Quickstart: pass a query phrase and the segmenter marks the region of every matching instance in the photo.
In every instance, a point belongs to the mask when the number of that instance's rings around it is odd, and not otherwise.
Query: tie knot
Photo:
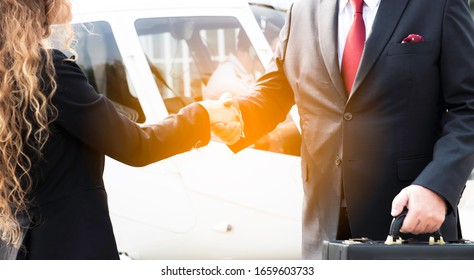
[[[350,1],[351,5],[355,8],[355,13],[359,13],[362,14],[363,8],[364,0],[352,0]]]

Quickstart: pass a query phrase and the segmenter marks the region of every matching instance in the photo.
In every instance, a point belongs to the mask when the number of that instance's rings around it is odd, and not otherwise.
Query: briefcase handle
[[[392,220],[390,228],[389,233],[385,242],[385,244],[389,245],[398,244],[402,244],[403,240],[400,236],[400,229],[407,214],[408,210],[409,209],[405,208],[404,209],[401,214],[396,217]],[[429,241],[428,243],[431,245],[436,244],[441,244],[439,245],[445,244],[445,243],[441,234],[440,229],[435,232],[430,234]]]

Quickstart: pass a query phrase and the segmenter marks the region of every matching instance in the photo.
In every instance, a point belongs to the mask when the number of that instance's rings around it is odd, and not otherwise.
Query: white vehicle
[[[104,178],[109,200],[110,211],[119,250],[132,259],[300,259],[302,196],[299,155],[280,153],[250,147],[236,154],[218,140],[212,140],[208,146],[184,153],[142,168],[129,167],[107,157]],[[199,100],[208,78],[219,62],[225,60],[235,45],[237,35],[242,29],[250,40],[255,54],[255,61],[261,64],[262,69],[271,59],[272,51],[261,31],[246,1],[214,0],[188,1],[184,0],[162,1],[136,0],[132,1],[120,0],[111,1],[82,0],[73,2],[74,16],[73,22],[77,38],[78,62],[97,91],[115,102],[119,110],[133,120],[144,125],[160,120],[189,102]]]

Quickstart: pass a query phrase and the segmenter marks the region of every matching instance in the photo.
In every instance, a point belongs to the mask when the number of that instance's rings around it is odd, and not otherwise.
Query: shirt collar
[[[379,5],[381,0],[364,0],[365,4],[372,10],[373,10]],[[339,3],[339,14],[341,14],[346,6],[346,5],[350,5],[350,0],[340,0]]]

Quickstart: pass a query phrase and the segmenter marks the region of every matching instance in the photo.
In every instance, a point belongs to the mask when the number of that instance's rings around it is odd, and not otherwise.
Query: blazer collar
[[[337,91],[337,94],[345,104],[347,98],[338,63],[338,54],[337,41],[338,26],[339,0],[316,0],[319,1],[318,15],[319,21],[317,25],[318,26],[319,42],[322,56],[330,77]]]

